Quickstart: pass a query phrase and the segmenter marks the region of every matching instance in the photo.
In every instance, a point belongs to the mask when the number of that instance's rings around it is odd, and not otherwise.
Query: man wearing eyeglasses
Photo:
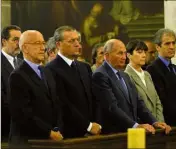
[[[2,46],[1,55],[1,93],[2,117],[1,122],[2,140],[5,141],[6,141],[8,137],[10,125],[10,117],[8,108],[7,95],[7,84],[10,73],[23,61],[21,59],[17,58],[17,56],[20,52],[19,46],[18,42],[21,35],[21,30],[18,26],[12,25],[11,25],[3,28],[1,34],[1,42]]]
[[[61,108],[57,94],[56,96],[55,82],[50,71],[45,69],[40,65],[44,60],[45,42],[41,33],[35,30],[28,30],[23,33],[20,38],[19,43],[20,48],[23,52],[24,60],[22,64],[15,70],[11,74],[9,78],[9,106],[11,117],[11,121],[9,139],[9,144],[11,148],[19,147],[24,148],[29,147],[28,140],[45,139],[50,139],[58,141],[64,139],[61,133],[62,129]]]
[[[77,61],[76,58],[80,55],[81,39],[80,34],[73,28],[69,26],[63,26],[55,30],[54,36],[57,49],[59,50],[58,54],[54,60],[47,64],[47,68],[49,68],[52,72],[55,77],[56,85],[60,78],[63,80],[64,85],[56,90],[62,93],[62,99],[64,106],[63,110],[64,128],[63,133],[64,137],[68,138],[77,137],[83,137],[87,133],[94,135],[98,135],[101,131],[101,126],[94,121],[93,116],[95,116],[95,112],[93,108],[94,107],[93,98],[91,87],[91,77],[92,73],[89,65],[85,63]]]

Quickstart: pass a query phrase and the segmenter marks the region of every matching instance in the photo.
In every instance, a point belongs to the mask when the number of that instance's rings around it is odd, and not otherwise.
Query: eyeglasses
[[[81,39],[80,38],[76,38],[74,39],[66,40],[62,40],[65,41],[71,44],[75,44],[76,40],[80,45],[81,43]]]
[[[14,42],[19,42],[19,37],[15,37],[10,40]]]
[[[46,46],[46,42],[32,42],[34,43],[30,42],[32,43],[29,42],[24,44],[29,44],[34,45],[39,47],[40,46]]]

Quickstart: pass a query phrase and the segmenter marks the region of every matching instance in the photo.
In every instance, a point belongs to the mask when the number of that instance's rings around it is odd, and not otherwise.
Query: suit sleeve
[[[117,128],[120,123],[124,125],[124,127],[128,128],[132,128],[133,126],[136,122],[131,119],[118,105],[118,99],[116,99],[115,94],[114,96],[113,90],[111,86],[111,82],[110,82],[108,77],[103,74],[99,72],[97,72],[93,74],[93,91],[96,97],[96,98],[103,109],[111,115],[113,116],[117,126]]]
[[[37,116],[35,114],[33,111],[33,109],[31,101],[31,91],[29,86],[25,79],[23,78],[21,74],[17,73],[12,73],[9,79],[9,107],[12,119],[20,129],[21,133],[24,133],[31,129],[30,123],[35,124],[38,128],[40,130],[44,132],[45,135],[49,137],[50,132],[52,128],[49,124],[45,122]]]

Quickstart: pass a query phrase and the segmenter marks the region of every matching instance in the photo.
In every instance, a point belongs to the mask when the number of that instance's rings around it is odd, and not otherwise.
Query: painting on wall
[[[95,44],[104,42],[109,39],[116,38],[122,40],[125,44],[131,39],[140,39],[144,40],[148,39],[152,39],[152,37],[157,30],[164,27],[164,1],[155,1],[121,0],[98,1],[92,0],[93,1],[75,0],[35,0],[25,1],[25,2],[16,0],[11,2],[12,4],[12,9],[11,13],[12,17],[12,23],[20,26],[23,30],[30,29],[34,29],[38,30],[42,32],[46,40],[53,35],[55,29],[63,25],[70,25],[74,27],[81,32],[82,37],[83,51],[83,55],[89,62],[91,58],[91,53],[92,49]]]

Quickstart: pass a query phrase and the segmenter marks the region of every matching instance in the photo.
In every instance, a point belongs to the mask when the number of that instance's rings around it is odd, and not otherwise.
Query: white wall
[[[165,28],[168,28],[174,30],[176,34],[176,1],[172,0],[167,0],[169,1],[164,1],[164,14],[165,24]],[[176,65],[176,53],[174,58],[172,58],[172,62]]]

